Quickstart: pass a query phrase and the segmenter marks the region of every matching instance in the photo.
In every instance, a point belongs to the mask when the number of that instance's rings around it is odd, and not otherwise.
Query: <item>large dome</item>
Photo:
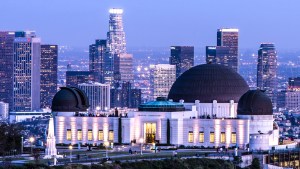
[[[202,103],[211,103],[215,100],[220,103],[227,103],[231,100],[237,102],[242,95],[249,90],[249,88],[245,80],[240,75],[230,68],[217,64],[202,64],[204,65],[199,65],[192,68],[183,73],[174,83],[169,93],[168,98],[173,100],[177,102],[182,99],[186,102],[191,103],[195,102],[195,100],[199,100]]]
[[[272,104],[271,100],[265,93],[260,90],[250,90],[244,94],[240,99],[238,103],[238,107],[237,112],[238,115],[273,115]]]
[[[79,89],[74,87],[61,87],[59,92],[56,93],[53,99],[52,104],[52,111],[55,112],[78,112],[87,111],[89,104],[87,97],[85,93]]]

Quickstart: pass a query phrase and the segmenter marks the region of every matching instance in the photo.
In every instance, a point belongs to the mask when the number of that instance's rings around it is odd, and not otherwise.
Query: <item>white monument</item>
[[[49,121],[48,132],[47,141],[46,146],[44,159],[52,159],[53,157],[54,161],[54,165],[56,165],[57,159],[55,159],[60,157],[57,154],[56,143],[56,139],[54,133],[54,122],[53,117],[50,117]]]

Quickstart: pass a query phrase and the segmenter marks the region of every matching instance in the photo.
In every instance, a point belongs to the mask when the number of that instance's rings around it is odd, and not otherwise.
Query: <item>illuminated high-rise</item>
[[[96,82],[104,83],[104,59],[107,50],[106,46],[107,41],[105,40],[101,40],[97,39],[94,44],[90,45],[89,48],[89,71],[94,73]]]
[[[171,55],[169,59],[169,64],[174,65],[176,65],[176,78],[177,78],[183,73],[187,70],[194,66],[194,47],[192,46],[171,46],[170,48],[171,52],[170,50]]]
[[[2,66],[0,66],[0,76],[1,80],[0,81],[0,101],[2,101],[6,103],[9,103],[10,108],[10,110],[13,102],[13,75],[13,44],[15,36],[15,32],[4,31],[0,31],[0,62]]]
[[[105,111],[110,109],[110,85],[108,84],[103,84],[96,82],[87,82],[89,83],[84,83],[78,84],[78,87],[83,91],[84,91],[87,96],[89,100],[90,107],[89,108],[89,112],[94,112],[97,110]]]
[[[133,82],[134,79],[133,74],[133,55],[131,54],[126,53],[122,53],[118,55],[114,58],[114,79],[115,83],[117,83],[121,81],[124,82]]]
[[[103,59],[104,64],[103,68],[104,76],[104,82],[112,84],[115,83],[119,84],[121,80],[122,81],[131,81],[131,75],[133,78],[132,71],[132,55],[128,54],[127,55],[126,46],[126,42],[124,29],[123,24],[123,9],[115,8],[113,8],[109,10],[109,30],[107,34],[107,51]]]
[[[41,95],[41,108],[51,107],[52,102],[52,98],[53,98],[57,91],[57,74],[58,50],[58,46],[56,45],[41,45]]]
[[[110,15],[109,18],[109,30],[107,34],[107,44],[108,50],[111,54],[115,54],[126,53],[126,45],[125,34],[123,26],[123,9],[113,8],[109,10]]]
[[[238,29],[228,28],[217,29],[217,46],[207,46],[206,49],[206,61],[207,63],[220,64],[231,68],[237,72],[238,70],[238,45],[239,31]]]
[[[111,107],[120,107],[137,108],[141,103],[141,89],[137,89],[133,88],[131,83],[129,82],[123,82],[119,84],[118,88],[112,88],[111,91]]]
[[[176,67],[175,65],[165,64],[158,64],[156,65],[150,65],[150,81],[151,91],[153,98],[151,99],[155,99],[158,97],[167,97],[170,90],[173,84],[176,80]]]
[[[13,68],[13,103],[12,107],[13,111],[34,111],[40,109],[40,71],[41,55],[41,51],[40,38],[36,38],[35,32],[24,32],[19,34],[22,36],[16,36],[14,40]]]
[[[277,82],[277,52],[275,48],[275,45],[271,43],[262,43],[258,51],[257,75],[257,87],[262,90],[265,90],[267,95],[272,99],[273,104],[276,104],[276,100]]]
[[[95,81],[95,78],[93,72],[89,71],[66,71],[66,86],[69,87],[78,87],[78,84],[84,83],[88,83],[90,81]]]

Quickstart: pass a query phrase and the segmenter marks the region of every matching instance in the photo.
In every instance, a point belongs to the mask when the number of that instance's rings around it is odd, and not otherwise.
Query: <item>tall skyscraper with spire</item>
[[[261,90],[265,90],[266,93],[271,99],[274,107],[276,103],[277,82],[277,52],[274,44],[272,43],[262,43],[258,51],[257,75],[257,87]]]
[[[124,79],[120,78],[121,77],[125,77],[126,75],[125,81],[132,81],[133,79],[132,56],[133,55],[127,54],[126,48],[126,44],[125,35],[123,24],[123,9],[115,8],[113,8],[109,10],[110,15],[109,16],[109,30],[107,34],[107,51],[103,59],[104,66],[103,67],[104,78],[104,82],[112,84],[114,83],[118,83]]]
[[[125,34],[123,26],[123,9],[115,8],[113,8],[109,10],[109,30],[107,33],[107,52],[104,58],[104,82],[112,84],[114,80],[115,72],[114,68],[115,66],[115,62],[114,60],[122,53],[126,53],[126,45]]]
[[[109,10],[110,17],[109,15],[109,30],[107,34],[107,45],[108,49],[111,54],[115,54],[126,53],[126,45],[125,34],[123,26],[123,9],[115,8],[113,8]]]

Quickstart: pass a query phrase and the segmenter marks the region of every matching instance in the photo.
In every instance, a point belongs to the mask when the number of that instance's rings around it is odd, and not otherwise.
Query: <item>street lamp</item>
[[[72,162],[72,152],[73,146],[71,145],[69,146],[70,154],[70,162]]]
[[[35,137],[30,137],[29,140],[31,144],[30,143],[31,147],[31,154],[33,154],[33,145],[32,145],[35,139],[33,138]]]
[[[142,150],[142,148],[144,140],[143,138],[140,138],[141,147],[140,154],[143,155]]]
[[[98,105],[96,108],[96,115],[99,116],[100,107]]]
[[[106,158],[108,158],[108,149],[109,143],[110,142],[106,141],[105,140],[104,145],[106,149]]]

